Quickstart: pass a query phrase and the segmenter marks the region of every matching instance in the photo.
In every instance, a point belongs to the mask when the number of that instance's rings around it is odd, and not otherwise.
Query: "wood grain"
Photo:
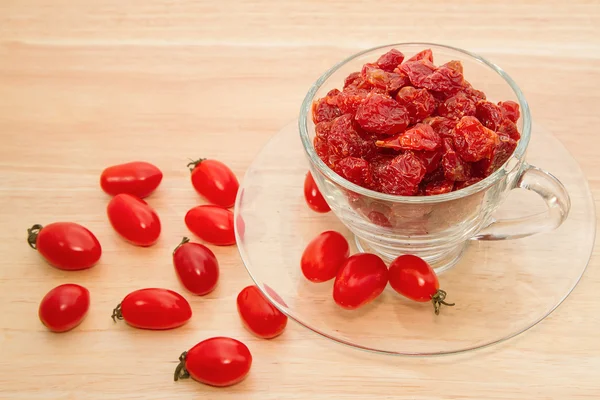
[[[185,165],[188,157],[208,156],[226,161],[240,177],[264,143],[282,126],[296,117],[307,88],[329,66],[356,51],[380,44],[407,41],[441,42],[481,53],[503,67],[519,83],[530,102],[535,120],[550,129],[579,161],[597,198],[600,194],[600,162],[597,157],[600,98],[600,5],[597,1],[443,2],[288,1],[90,0],[3,0],[0,4],[0,313],[0,399],[217,399],[597,399],[600,395],[600,319],[597,310],[600,275],[597,249],[581,283],[563,305],[545,321],[523,335],[498,346],[460,356],[416,359],[370,355],[330,343],[293,323],[277,341],[256,340],[242,328],[233,305],[238,291],[250,281],[235,248],[216,248],[224,275],[216,292],[206,297],[191,299],[196,315],[189,325],[171,332],[144,332],[111,323],[110,311],[128,291],[148,285],[181,289],[172,271],[170,251],[187,232],[182,222],[186,210],[201,201],[191,189]],[[132,248],[115,236],[104,215],[108,197],[99,190],[98,175],[105,165],[141,158],[157,164],[166,175],[159,191],[148,200],[162,216],[164,228],[160,243],[149,249]],[[250,378],[234,388],[219,390],[191,382],[171,382],[178,354],[205,337],[228,334],[246,341],[256,357]],[[97,233],[105,249],[101,263],[89,271],[66,273],[47,266],[25,244],[25,229],[32,224],[74,219]],[[49,289],[64,282],[80,283],[91,289],[93,306],[84,324],[67,335],[48,334],[37,318],[38,302]]]

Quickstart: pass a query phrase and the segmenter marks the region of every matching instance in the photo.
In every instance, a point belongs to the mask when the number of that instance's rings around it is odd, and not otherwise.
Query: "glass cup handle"
[[[569,196],[565,187],[556,177],[545,171],[529,164],[525,164],[515,187],[530,190],[540,195],[547,205],[547,210],[543,212],[521,218],[493,220],[471,239],[475,240],[501,240],[521,238],[544,232],[551,231],[559,227],[567,218],[571,205]]]

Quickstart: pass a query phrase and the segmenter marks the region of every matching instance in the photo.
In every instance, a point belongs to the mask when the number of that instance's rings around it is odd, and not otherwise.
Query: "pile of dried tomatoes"
[[[511,100],[495,104],[487,100],[484,93],[472,87],[463,75],[463,67],[460,61],[451,61],[439,66],[434,65],[433,52],[427,49],[406,60],[400,51],[392,49],[373,63],[366,63],[360,72],[354,72],[346,78],[342,90],[334,89],[313,103],[312,114],[315,125],[314,147],[319,157],[340,176],[362,187],[388,194],[409,196],[443,194],[469,186],[488,176],[504,164],[516,148],[520,135],[516,123],[520,116],[519,105]]]

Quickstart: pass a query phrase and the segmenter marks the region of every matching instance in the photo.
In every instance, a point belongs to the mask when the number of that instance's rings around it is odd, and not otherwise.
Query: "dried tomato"
[[[317,137],[321,138],[326,140],[331,130],[332,121],[325,121],[317,124],[316,123],[315,129],[315,133]]]
[[[341,115],[341,112],[337,105],[337,97],[340,93],[338,89],[333,89],[324,97],[314,102],[312,108],[313,120],[315,124],[325,121],[330,121]]]
[[[468,81],[464,80],[463,85],[463,91],[475,102],[477,102],[481,100],[486,100],[486,96],[484,92],[480,91],[481,90],[474,89]]]
[[[420,87],[423,87],[429,90],[441,92],[454,93],[460,91],[464,86],[464,78],[462,74],[446,66],[442,66],[423,78]]]
[[[430,125],[440,136],[445,137],[452,137],[452,132],[456,124],[456,121],[443,117],[431,117],[424,120],[423,122]]]
[[[426,196],[448,193],[452,191],[454,187],[454,181],[443,180],[441,181],[434,181],[427,184],[424,190]]]
[[[325,121],[318,123],[315,127],[315,137],[313,143],[316,151],[319,157],[327,163],[328,163],[328,147],[327,139],[331,130],[332,121]]]
[[[399,195],[415,195],[419,184],[425,175],[426,169],[422,162],[413,153],[407,152],[396,157],[383,168],[380,168],[375,176],[379,189],[385,193]]]
[[[499,126],[497,130],[498,135],[502,135],[507,136],[515,140],[519,140],[520,138],[520,134],[516,125],[516,124],[507,118],[503,119]]]
[[[454,95],[455,93],[448,92],[428,91],[434,98],[436,101],[436,108],[446,100]]]
[[[391,72],[404,61],[404,54],[399,51],[395,49],[393,49],[388,52],[384,54],[377,60],[377,64],[382,70],[386,71]]]
[[[502,166],[511,156],[517,146],[517,142],[513,139],[507,136],[502,135],[498,135],[498,140],[493,152],[491,159],[485,159],[473,164],[473,171],[475,175],[482,177],[486,177],[488,176]]]
[[[392,225],[388,218],[381,212],[377,211],[370,211],[367,216],[368,219],[373,223],[380,226],[388,228],[392,227]]]
[[[370,188],[373,186],[373,175],[371,166],[365,159],[354,157],[346,157],[338,162],[334,169],[334,171],[344,178],[353,183],[363,187]]]
[[[428,174],[436,170],[440,165],[444,151],[442,148],[432,151],[414,151],[413,154],[420,159],[425,167]]]
[[[420,185],[421,185],[423,189],[423,194],[426,185],[431,182],[441,181],[445,180],[445,174],[443,166],[442,166],[440,162],[439,167],[431,171],[428,171],[424,177]]]
[[[414,61],[408,61],[400,65],[399,70],[405,74],[408,78],[412,85],[416,87],[422,88],[424,83],[428,76],[432,75],[436,71],[436,67],[429,60],[425,59],[422,59]]]
[[[496,131],[500,125],[502,118],[502,111],[500,107],[488,101],[482,100],[477,102],[476,107],[476,113],[475,115],[484,126],[492,130]]]
[[[463,66],[461,61],[457,60],[452,60],[442,65],[444,67],[446,67],[455,71],[461,74],[463,74]]]
[[[387,72],[379,67],[377,64],[365,64],[362,69],[361,75],[364,80],[376,88],[383,89],[388,92],[395,92],[409,82],[406,76],[398,73],[391,72]]]
[[[344,84],[343,88],[345,89],[352,86],[353,87],[357,87],[362,79],[361,74],[360,72],[353,72],[345,78]]]
[[[411,124],[421,121],[434,113],[436,106],[435,98],[425,89],[417,89],[411,86],[407,86],[400,89],[395,98],[399,104],[403,106],[408,110],[410,123]]]
[[[427,60],[432,63],[433,63],[433,54],[431,49],[426,49],[416,54],[406,61],[408,62],[410,61]]]
[[[464,116],[474,116],[476,113],[476,108],[475,104],[472,99],[468,97],[465,93],[460,92],[455,95],[445,100],[438,108],[438,112],[439,116],[448,118],[453,119],[460,119]]]
[[[387,84],[386,89],[392,96],[396,94],[399,89],[409,84],[408,78],[405,74],[401,73],[390,72],[386,72],[388,80]]]
[[[350,114],[354,115],[359,107],[369,94],[369,90],[363,89],[358,89],[353,87],[349,87],[339,94],[337,98],[337,103],[340,110],[343,114]]]
[[[511,101],[506,101],[504,102],[498,102],[498,106],[502,109],[504,117],[509,119],[514,123],[516,123],[520,117],[520,113],[519,104],[515,102]]]
[[[363,67],[361,71],[361,76],[364,81],[368,82],[375,87],[377,87],[385,89],[387,85],[387,79],[386,72],[382,69],[376,64],[367,63]]]
[[[470,162],[474,162],[491,157],[497,137],[495,132],[483,126],[477,118],[469,116],[465,116],[458,122],[453,131],[453,140],[455,149],[458,155],[464,160]]]
[[[357,131],[353,125],[352,116],[348,114],[343,115],[334,120],[331,126],[330,132],[327,138],[327,143],[329,147],[329,164],[336,164],[338,160],[348,157],[369,157],[376,149],[374,143],[364,140]]]
[[[419,123],[412,128],[399,135],[383,140],[377,141],[376,144],[379,147],[386,147],[395,149],[412,150],[421,150],[432,151],[442,146],[442,140],[439,134],[437,134],[431,126],[427,124]]]
[[[388,155],[378,154],[370,160],[370,164],[373,172],[373,176],[375,177],[385,172],[384,170],[387,166],[397,155]]]
[[[470,165],[463,161],[456,152],[453,147],[450,139],[444,139],[444,154],[441,162],[445,178],[451,181],[464,181],[470,178]]]
[[[329,165],[329,158],[328,145],[327,140],[325,140],[316,136],[314,137],[313,143],[315,150],[317,154],[325,163]]]
[[[389,97],[381,94],[371,93],[360,105],[355,116],[356,122],[364,129],[369,132],[380,135],[392,135],[404,131],[408,125],[409,121],[407,109]]]

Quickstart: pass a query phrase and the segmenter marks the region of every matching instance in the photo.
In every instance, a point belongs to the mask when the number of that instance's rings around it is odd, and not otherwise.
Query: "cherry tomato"
[[[311,209],[317,212],[321,213],[325,213],[331,210],[328,204],[325,200],[318,188],[310,172],[308,172],[305,178],[304,187],[304,194],[306,202]]]
[[[39,252],[49,263],[57,268],[64,270],[80,270],[92,267],[100,258],[102,251],[101,246],[94,234],[84,227],[78,224],[70,222],[57,222],[44,226],[37,224],[28,229],[28,242],[31,247]]]
[[[175,269],[180,281],[187,290],[197,295],[205,295],[213,291],[217,284],[219,276],[219,267],[217,259],[213,252],[207,247],[198,243],[191,243],[187,237],[184,237],[182,241],[173,252],[173,262]]]
[[[384,262],[377,255],[366,253],[359,253],[348,258],[342,266],[337,275],[334,283],[333,294],[334,299],[337,304],[346,309],[356,309],[372,301],[382,293],[388,281],[388,270]]]
[[[446,292],[439,289],[439,284],[437,276],[429,264],[419,257],[412,255],[404,255],[397,258],[390,264],[389,273],[389,278],[390,284],[395,291],[404,296],[412,300],[419,302],[433,302],[435,313],[439,315],[439,310],[441,305],[453,306],[455,304],[445,302]]]
[[[101,187],[103,191],[112,196],[124,193],[136,196],[142,198],[149,196],[159,185],[163,177],[162,172],[155,165],[145,162],[137,161],[108,167],[102,172],[100,180]]]
[[[127,194],[118,194],[109,203],[107,209],[108,218],[115,231],[125,239],[133,244],[140,246],[151,246],[157,241],[161,231],[161,225],[160,220],[156,212],[143,200],[137,197]]]
[[[211,203],[227,208],[231,207],[234,205],[239,186],[238,180],[230,168],[220,161],[207,159],[200,159],[187,165],[190,167],[192,184],[197,192]]]
[[[266,339],[270,339],[280,335],[286,327],[288,318],[282,313],[272,304],[268,301],[256,286],[252,285],[245,288],[240,292],[237,298],[237,306],[238,312],[246,328],[258,337]]]
[[[147,288],[134,291],[126,296],[117,306],[113,311],[112,317],[115,323],[117,319],[124,320],[131,326],[142,329],[161,330],[176,328],[185,324],[192,317],[192,311],[190,306],[186,299],[176,292],[167,289],[153,288]]]
[[[54,332],[65,332],[71,330],[82,322],[87,313],[90,303],[90,294],[88,290],[80,285],[72,284],[63,284],[49,291],[42,300],[39,307],[39,317],[42,323],[50,330]]]
[[[335,278],[340,268],[349,255],[349,245],[344,236],[337,232],[333,231],[327,231],[320,234],[312,240],[304,250],[301,260],[301,268],[304,275],[307,279],[313,282],[324,282]]]
[[[239,341],[228,337],[215,337],[203,341],[197,344],[188,351],[182,353],[179,359],[180,362],[175,371],[174,378],[175,381],[191,377],[195,380],[205,384],[220,387],[230,386],[241,382],[248,374],[252,364],[252,356],[246,345]]]
[[[203,240],[210,243],[221,246],[234,245],[236,242],[234,231],[233,213],[229,210],[223,207],[208,205],[200,205],[189,210],[185,217],[185,222],[189,230]]]

